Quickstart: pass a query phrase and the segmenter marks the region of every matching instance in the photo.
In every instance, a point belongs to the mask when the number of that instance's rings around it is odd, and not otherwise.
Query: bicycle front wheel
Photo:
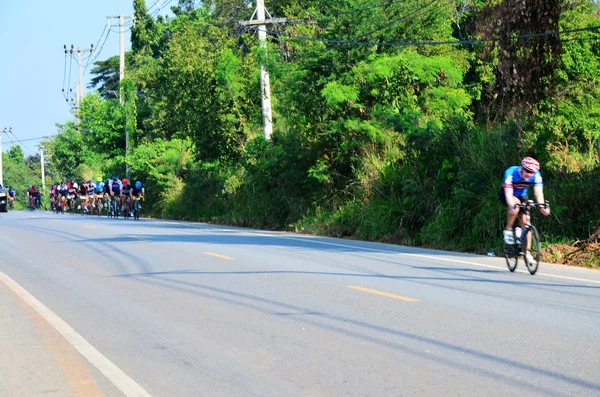
[[[505,244],[504,249],[504,254],[506,262],[508,269],[512,272],[514,272],[517,267],[519,254],[518,256],[518,246],[513,244],[514,245]]]
[[[537,272],[541,258],[541,247],[539,234],[537,230],[533,225],[526,234],[527,240],[524,240],[524,244],[530,239],[531,243],[530,247],[525,250],[525,259],[524,257],[525,264],[530,274],[533,275]]]

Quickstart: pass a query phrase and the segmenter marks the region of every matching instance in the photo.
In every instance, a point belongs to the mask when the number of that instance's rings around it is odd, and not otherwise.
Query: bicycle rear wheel
[[[530,274],[533,275],[538,271],[539,264],[541,257],[541,247],[539,234],[537,230],[533,225],[529,230],[526,235],[527,239],[531,239],[531,248],[527,248],[523,251],[525,252],[524,258],[525,264]],[[528,260],[529,255],[530,254],[533,261]],[[525,245],[527,240],[523,239],[523,243]]]
[[[135,200],[134,205],[134,218],[135,220],[139,220],[140,213],[140,209],[139,200]]]

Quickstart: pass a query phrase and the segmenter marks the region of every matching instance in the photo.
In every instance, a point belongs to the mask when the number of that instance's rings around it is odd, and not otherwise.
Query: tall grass
[[[521,155],[536,155],[533,145],[525,145],[520,154],[514,125],[496,129],[465,128],[448,131],[432,140],[425,150],[418,150],[402,139],[383,147],[368,147],[362,154],[361,161],[352,171],[350,182],[341,188],[338,182],[315,178],[310,171],[319,158],[298,137],[281,137],[270,143],[259,140],[249,147],[239,162],[198,163],[188,170],[185,179],[174,176],[171,188],[161,194],[154,210],[162,216],[260,228],[292,230],[307,233],[481,253],[501,250],[506,209],[497,198],[505,168],[519,164]],[[600,209],[597,199],[600,195],[599,172],[590,157],[588,164],[570,173],[558,160],[542,165],[546,198],[552,202],[552,217],[543,217],[534,212],[533,219],[547,241],[570,241],[587,238],[592,228],[600,222]]]

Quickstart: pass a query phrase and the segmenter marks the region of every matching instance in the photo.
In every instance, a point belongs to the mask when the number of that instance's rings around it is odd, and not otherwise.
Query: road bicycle
[[[141,208],[141,203],[139,202],[143,200],[143,196],[139,196],[134,198],[133,209],[133,216],[134,220],[139,220]]]
[[[537,228],[531,224],[530,211],[532,207],[540,207],[549,208],[549,201],[542,204],[537,203],[531,200],[529,200],[524,203],[514,205],[519,207],[519,213],[513,225],[513,234],[514,244],[505,244],[504,249],[504,254],[508,268],[512,273],[516,270],[519,258],[523,257],[524,262],[530,274],[533,275],[537,272],[541,256],[541,247],[539,234]],[[519,227],[519,219],[522,214],[526,214],[526,225],[522,228]],[[518,236],[519,228],[522,233]]]
[[[72,215],[74,214],[75,204],[75,196],[72,194],[68,194],[66,200],[66,204],[67,212]]]
[[[107,217],[110,218],[116,218],[118,219],[120,211],[119,210],[118,200],[116,196],[112,196],[109,200],[109,204],[107,212]]]
[[[123,199],[123,210],[124,208],[123,217],[125,219],[129,219],[131,216],[133,211],[132,210],[131,200],[129,196],[124,196]]]
[[[29,201],[28,208],[32,211],[38,209],[40,209],[41,204],[40,202],[40,198],[36,196],[31,196],[29,197]]]
[[[102,209],[104,205],[103,200],[104,199],[100,196],[101,195],[95,194],[91,200],[92,213],[98,215],[96,216],[101,216]]]

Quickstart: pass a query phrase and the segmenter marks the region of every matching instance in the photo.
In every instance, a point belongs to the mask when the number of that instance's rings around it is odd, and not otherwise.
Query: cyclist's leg
[[[507,204],[507,219],[506,230],[512,231],[520,209],[518,208],[509,208]],[[521,200],[517,197],[513,197],[513,201],[514,200],[516,204],[521,204]]]
[[[514,244],[515,240],[514,233],[515,235],[514,227],[517,216],[519,212],[519,208],[512,208],[508,205],[503,187],[499,192],[498,195],[499,200],[507,207],[506,225],[503,233],[503,237],[505,244]],[[521,201],[516,197],[513,197],[513,199],[516,203],[520,204]]]

